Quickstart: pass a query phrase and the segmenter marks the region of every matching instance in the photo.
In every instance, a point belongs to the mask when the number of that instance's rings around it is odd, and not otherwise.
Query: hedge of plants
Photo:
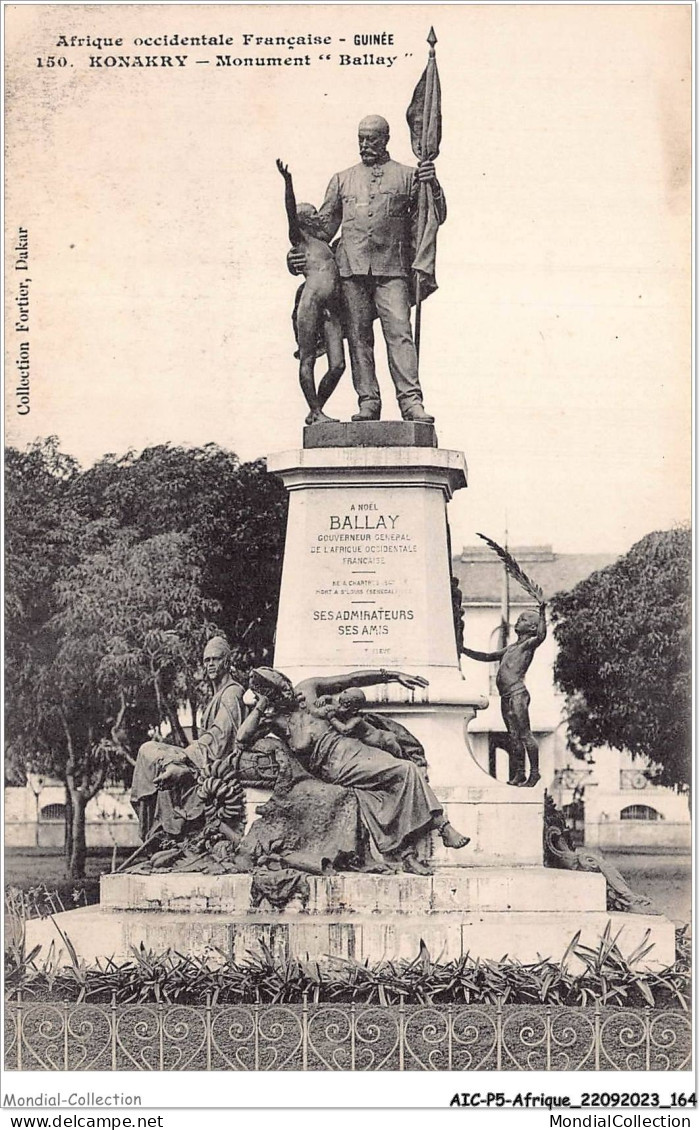
[[[654,948],[645,939],[633,952],[623,956],[609,924],[596,949],[582,944],[576,933],[560,963],[544,958],[528,965],[504,957],[497,961],[465,957],[449,962],[435,962],[423,942],[415,960],[372,964],[336,958],[322,962],[296,960],[280,961],[263,945],[243,963],[234,964],[217,950],[204,957],[193,957],[169,950],[158,954],[140,945],[126,962],[107,960],[90,965],[79,959],[68,937],[59,930],[62,942],[43,955],[39,946],[27,953],[22,929],[11,938],[6,952],[5,987],[10,999],[16,999],[19,990],[29,1000],[202,1004],[259,1003],[275,1004],[345,1002],[368,1004],[528,1004],[586,1006],[595,1002],[622,1007],[689,1008],[691,992],[689,928],[678,931],[676,959],[672,966],[658,972],[640,971],[635,966]]]

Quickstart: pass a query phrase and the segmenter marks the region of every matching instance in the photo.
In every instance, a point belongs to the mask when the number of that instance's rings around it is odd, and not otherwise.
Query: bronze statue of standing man
[[[358,397],[359,410],[352,420],[379,420],[381,413],[381,396],[375,368],[373,318],[378,315],[386,343],[389,367],[403,420],[435,422],[425,409],[418,373],[418,360],[410,322],[413,258],[415,245],[420,184],[430,186],[439,224],[446,219],[445,197],[436,177],[434,164],[427,159],[420,162],[417,169],[394,162],[388,153],[389,125],[383,117],[373,115],[363,118],[357,130],[361,162],[332,176],[317,218],[329,242],[341,228],[336,260],[340,274],[344,321],[350,353],[353,383]],[[296,275],[305,271],[304,251],[291,251],[288,256],[289,269]]]

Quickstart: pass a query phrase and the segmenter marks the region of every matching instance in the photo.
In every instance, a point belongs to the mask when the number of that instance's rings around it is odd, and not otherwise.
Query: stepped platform
[[[590,873],[576,874],[535,866],[504,868],[444,868],[431,876],[342,873],[324,876],[307,876],[310,896],[304,912],[310,916],[348,914],[402,916],[456,914],[477,911],[565,911],[605,910],[605,881],[602,875]],[[173,912],[241,914],[250,908],[251,876],[244,874],[209,875],[193,873],[170,873],[145,875],[128,873],[102,876],[100,906],[106,910],[153,910]]]
[[[182,874],[103,876],[101,905],[57,915],[55,921],[84,961],[109,958],[124,962],[141,943],[156,952],[171,949],[204,957],[215,964],[229,958],[242,963],[264,943],[278,960],[346,958],[372,962],[413,959],[424,941],[434,960],[449,961],[466,955],[495,960],[506,956],[524,963],[546,958],[559,961],[576,933],[581,932],[581,943],[595,947],[609,922],[620,933],[618,944],[625,955],[639,945],[648,929],[654,947],[639,967],[660,969],[674,960],[674,926],[661,916],[610,913],[605,910],[605,884],[603,876],[533,867],[483,869],[443,868],[430,877],[345,874],[309,878],[309,899],[304,907],[297,898],[283,912],[250,908],[250,876]],[[27,946],[62,944],[51,919],[27,922]]]

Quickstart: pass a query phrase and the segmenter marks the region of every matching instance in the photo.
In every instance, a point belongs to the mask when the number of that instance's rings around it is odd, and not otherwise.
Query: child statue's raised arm
[[[292,176],[287,166],[279,159],[276,159],[276,165],[285,182],[285,205],[288,219],[290,243],[295,247],[302,242],[302,235],[297,216],[297,207],[293,185]]]

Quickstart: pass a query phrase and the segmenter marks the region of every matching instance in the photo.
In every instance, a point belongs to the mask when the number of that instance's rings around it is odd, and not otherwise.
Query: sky
[[[448,507],[455,551],[482,531],[499,540],[507,523],[510,544],[551,544],[557,552],[623,552],[647,532],[688,520],[690,508],[690,5],[102,5],[14,6],[6,9],[7,169],[6,439],[17,446],[52,433],[85,467],[104,454],[158,443],[223,445],[245,460],[299,447],[305,407],[298,385],[290,313],[297,282],[286,272],[287,230],[277,156],[290,165],[299,199],[320,203],[331,174],[357,162],[356,123],[367,113],[382,113],[391,123],[391,157],[413,164],[405,112],[427,56],[426,34],[434,24],[443,97],[443,139],[437,169],[449,206],[438,244],[438,291],[424,305],[420,378],[442,447],[465,452],[470,483]],[[14,392],[18,344],[13,305],[20,279],[30,276],[31,412],[18,416]],[[185,67],[90,67],[90,57],[187,54]],[[309,53],[310,65],[216,67],[216,55],[301,57]],[[134,38],[203,35],[234,37],[226,47],[142,46]],[[242,36],[331,36],[331,44],[311,47],[245,46]],[[356,409],[349,368],[327,410],[344,420]],[[387,417],[399,417],[378,331],[379,374]],[[124,38],[121,47],[56,46],[70,35]],[[29,269],[16,271],[13,249],[19,227],[29,231]],[[386,33],[387,46],[352,46],[353,36]],[[369,53],[392,62],[341,65],[341,57]],[[50,55],[66,58],[66,66],[47,66]]]

